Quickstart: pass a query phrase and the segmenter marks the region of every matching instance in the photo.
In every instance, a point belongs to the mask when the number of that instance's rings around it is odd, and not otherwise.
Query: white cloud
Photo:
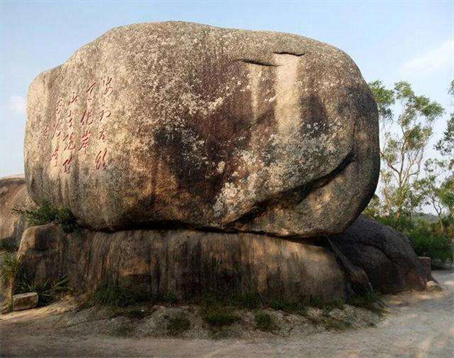
[[[9,107],[10,109],[14,114],[23,115],[26,113],[26,100],[24,97],[20,96],[11,96],[9,99]]]
[[[454,65],[454,40],[447,40],[443,45],[428,52],[411,60],[404,64],[400,71],[402,76],[408,76],[417,77],[427,75],[445,67],[449,65],[449,64]]]

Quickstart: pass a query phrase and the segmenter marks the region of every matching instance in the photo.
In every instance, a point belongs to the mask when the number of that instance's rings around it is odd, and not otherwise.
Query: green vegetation
[[[208,309],[205,307],[202,311],[202,319],[213,328],[219,328],[231,325],[236,322],[240,319],[230,308],[224,307],[212,307]]]
[[[63,277],[52,282],[48,281],[39,284],[33,281],[30,281],[23,277],[20,277],[16,282],[14,289],[15,294],[31,292],[37,292],[39,301],[38,302],[38,306],[45,306],[57,300],[61,295],[70,291],[69,282],[69,278]]]
[[[191,325],[190,320],[183,314],[179,314],[179,315],[172,317],[170,317],[167,327],[167,332],[169,335],[176,336],[181,334],[190,329]]]
[[[0,241],[0,251],[4,251],[12,253],[17,251],[19,248],[17,244],[17,243],[7,240],[4,240]]]
[[[347,302],[350,305],[363,308],[380,314],[383,313],[383,308],[384,310],[385,305],[378,294],[374,292],[368,292],[361,295],[355,295],[349,298]]]
[[[69,233],[76,231],[78,228],[77,221],[75,217],[69,209],[63,208],[57,208],[53,207],[49,202],[44,202],[39,208],[31,210],[27,209],[12,209],[16,212],[25,216],[30,225],[34,226],[37,225],[44,225],[53,222],[61,225],[64,232]]]
[[[70,290],[69,281],[65,276],[52,282],[48,281],[42,283],[38,283],[30,279],[27,273],[27,266],[13,253],[5,253],[2,258],[0,270],[1,279],[11,284],[13,293],[16,294],[32,292],[37,292],[39,299],[39,306],[45,306],[57,299],[60,295],[69,291]]]
[[[133,304],[137,302],[138,300],[127,287],[116,283],[104,282],[98,287],[93,296],[93,302],[100,305],[104,306],[113,307],[125,307]]]
[[[13,283],[18,274],[21,269],[21,262],[17,257],[15,253],[8,252],[3,255],[0,266],[0,275],[1,279],[7,282],[11,282]]]
[[[135,285],[128,281],[121,283],[117,282],[105,281],[95,291],[91,300],[91,303],[110,307],[118,308],[131,306],[139,303],[148,302],[154,304],[161,303],[174,304],[178,302],[178,301],[175,295],[171,293],[166,295],[162,294],[154,295],[150,293],[148,289],[139,285]]]
[[[417,254],[430,257],[436,262],[445,262],[453,259],[454,211],[454,112],[450,114],[446,129],[435,147],[439,155],[436,159],[426,159],[426,150],[433,133],[433,123],[442,116],[444,110],[438,103],[431,101],[428,97],[416,95],[408,82],[397,82],[393,89],[387,89],[380,80],[369,84],[378,105],[380,120],[380,150],[382,163],[380,192],[370,202],[366,212],[373,217],[407,235],[410,239]],[[436,213],[436,220],[427,220],[428,215],[417,214],[429,207]],[[454,80],[448,92],[454,96]]]
[[[269,332],[275,329],[275,325],[272,318],[270,314],[268,314],[268,313],[261,311],[255,313],[254,318],[255,323],[256,327],[257,328],[262,331],[266,331]]]
[[[305,314],[307,310],[307,306],[302,303],[304,302],[289,302],[282,300],[274,300],[270,302],[270,308],[277,310],[280,310],[286,312],[291,312],[296,313]]]
[[[276,310],[281,310],[287,312],[299,313],[300,314],[305,315],[309,307],[313,307],[329,311],[335,308],[342,309],[344,308],[344,303],[341,299],[327,300],[323,300],[312,297],[310,299],[294,302],[290,302],[282,300],[275,300],[271,301],[269,307],[270,307]]]

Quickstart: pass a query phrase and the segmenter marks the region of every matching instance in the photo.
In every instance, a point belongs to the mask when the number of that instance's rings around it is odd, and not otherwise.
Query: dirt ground
[[[302,330],[283,336],[275,335],[253,336],[245,339],[165,338],[112,336],[88,329],[88,325],[78,324],[79,329],[60,328],[61,317],[70,314],[64,304],[54,305],[44,308],[4,315],[0,319],[0,356],[5,357],[198,357],[318,357],[322,358],[337,357],[418,357],[453,357],[454,347],[454,271],[438,271],[433,274],[445,290],[441,292],[408,293],[385,297],[389,313],[373,327],[348,329],[343,331],[316,331],[310,332]],[[51,321],[50,317],[59,317],[59,321]],[[90,323],[92,327],[96,322],[93,317]]]

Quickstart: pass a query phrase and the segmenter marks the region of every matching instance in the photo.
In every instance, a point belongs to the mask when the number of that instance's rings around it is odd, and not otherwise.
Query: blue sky
[[[449,83],[454,77],[454,0],[407,1],[202,1],[13,1],[0,0],[1,27],[0,160],[0,176],[23,173],[23,143],[25,120],[25,100],[29,84],[38,73],[62,63],[81,46],[93,40],[111,28],[132,23],[175,20],[198,22],[216,26],[260,30],[269,30],[294,33],[324,41],[342,49],[351,55],[358,65],[367,81],[381,79],[389,86],[399,80],[409,80],[418,94],[424,94],[441,103],[448,111],[452,111],[452,102],[447,93]],[[434,126],[437,133],[443,130],[447,115]]]

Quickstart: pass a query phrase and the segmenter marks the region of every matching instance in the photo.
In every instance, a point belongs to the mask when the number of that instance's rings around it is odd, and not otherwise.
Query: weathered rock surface
[[[31,196],[37,202],[50,201],[55,207],[67,207],[86,225],[94,229],[144,228],[150,225],[176,223],[190,227],[205,227],[303,237],[342,232],[363,210],[375,190],[379,169],[377,109],[368,87],[351,58],[340,50],[321,42],[291,34],[225,29],[190,23],[165,22],[140,24],[116,28],[80,49],[64,64],[41,74],[31,84],[28,97],[25,153],[27,185]]]
[[[18,176],[16,177],[12,177],[0,178],[0,242],[2,245],[14,247],[19,245],[22,234],[26,227],[26,221],[25,216],[13,211],[14,208],[23,209],[27,207],[31,208],[34,204],[28,195],[24,176]]]
[[[38,294],[35,292],[29,292],[31,293],[26,293],[14,295],[13,298],[13,310],[16,311],[25,310],[34,308],[38,306]]]
[[[355,265],[363,269],[366,273],[373,288],[383,293],[396,293],[407,290],[414,289],[421,290],[425,289],[427,280],[421,262],[412,247],[408,238],[399,232],[364,215],[362,215],[343,233],[330,238],[344,255]]]
[[[335,257],[328,249],[312,245],[308,245],[259,234],[206,232],[183,230],[160,231],[156,230],[142,230],[120,231],[112,233],[90,231],[86,229],[70,234],[65,234],[58,225],[49,224],[28,228],[24,234],[19,251],[19,256],[30,268],[29,277],[37,282],[60,280],[64,276],[69,277],[70,285],[83,292],[91,292],[103,282],[110,281],[130,284],[133,289],[144,288],[152,294],[168,295],[173,294],[182,299],[190,299],[209,293],[242,294],[258,291],[263,299],[280,299],[292,301],[315,297],[328,300],[345,297],[345,282],[344,275]]]

